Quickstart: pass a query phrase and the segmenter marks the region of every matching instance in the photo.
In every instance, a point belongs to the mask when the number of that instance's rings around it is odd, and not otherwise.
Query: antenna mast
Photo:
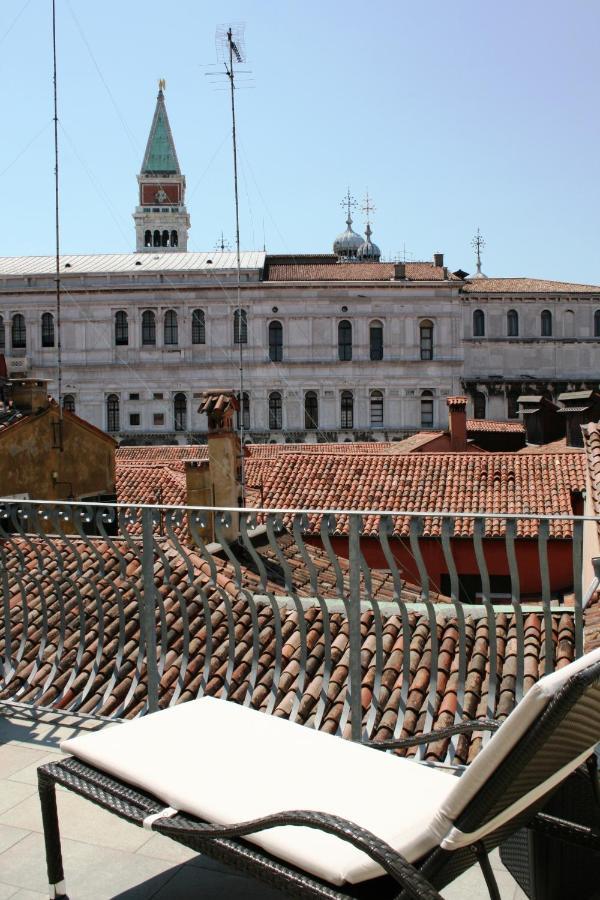
[[[52,0],[52,29],[53,63],[54,141],[55,171],[55,243],[56,265],[56,292],[57,346],[57,387],[59,414],[59,449],[63,451],[63,415],[62,392],[62,357],[61,334],[61,295],[60,272],[60,240],[59,217],[59,166],[58,143],[58,116],[57,93],[57,64],[56,41],[56,0]]]
[[[230,83],[234,180],[236,238],[236,270],[237,310],[239,353],[239,395],[240,399],[239,424],[241,456],[240,460],[241,502],[245,505],[245,493],[244,436],[244,379],[243,338],[247,333],[247,318],[241,306],[241,272],[238,181],[237,146],[235,107],[235,72],[234,65],[245,62],[244,37],[244,25],[236,25],[235,29],[231,26],[219,26],[216,33],[217,53],[225,67],[225,71]]]

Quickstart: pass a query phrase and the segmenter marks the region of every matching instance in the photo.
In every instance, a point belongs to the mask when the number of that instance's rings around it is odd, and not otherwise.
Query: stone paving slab
[[[247,878],[160,835],[152,834],[122,821],[63,788],[57,793],[66,879],[70,900],[155,900],[225,900],[277,900],[285,895]],[[0,703],[0,900],[39,900],[48,897],[42,826],[36,787],[36,770],[38,765],[60,757],[59,742],[81,730],[74,718],[43,714],[33,721],[22,715],[4,715]],[[443,891],[445,900],[484,900],[489,897],[481,873],[474,867]],[[524,900],[525,896],[502,865],[497,852],[491,856],[503,900]],[[91,721],[85,729],[97,727]]]

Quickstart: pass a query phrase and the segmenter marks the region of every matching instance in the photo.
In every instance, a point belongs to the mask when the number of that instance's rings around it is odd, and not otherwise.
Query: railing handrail
[[[261,513],[273,515],[312,515],[361,516],[420,517],[435,518],[450,517],[461,519],[532,520],[587,522],[600,522],[600,515],[589,515],[546,513],[509,513],[482,511],[478,512],[464,512],[444,510],[408,510],[325,508],[248,507],[195,505],[152,503],[106,502],[79,500],[49,500],[5,498],[0,497],[0,504],[33,504],[52,507],[59,505],[69,507],[94,507],[112,509],[151,509],[195,511],[217,513]]]

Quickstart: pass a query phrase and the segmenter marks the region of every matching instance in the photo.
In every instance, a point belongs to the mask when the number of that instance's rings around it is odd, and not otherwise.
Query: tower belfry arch
[[[142,164],[141,170],[137,177],[139,189],[138,205],[133,215],[136,231],[136,252],[176,252],[187,251],[188,234],[190,218],[185,205],[185,177],[181,172],[164,100],[165,80],[160,78],[156,105]]]

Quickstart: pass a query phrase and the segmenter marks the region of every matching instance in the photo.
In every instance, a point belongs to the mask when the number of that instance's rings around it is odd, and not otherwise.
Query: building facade
[[[401,438],[415,430],[446,427],[446,397],[465,392],[469,398],[469,416],[504,420],[518,417],[517,398],[523,394],[557,398],[563,391],[599,388],[600,287],[527,279],[485,278],[479,257],[475,276],[449,271],[440,252],[429,262],[381,263],[368,218],[365,240],[352,230],[351,197],[346,197],[347,229],[334,241],[334,253],[290,257],[242,252],[238,301],[236,254],[187,252],[189,217],[185,205],[185,180],[178,161],[161,85],[138,182],[140,199],[135,210],[136,253],[61,257],[63,404],[98,427],[129,443],[205,441],[208,423],[198,410],[201,393],[212,390],[239,390],[241,365],[244,400],[239,416],[246,440],[320,442]],[[53,395],[57,393],[56,281],[54,257],[0,258],[0,346],[11,376],[47,379]]]

